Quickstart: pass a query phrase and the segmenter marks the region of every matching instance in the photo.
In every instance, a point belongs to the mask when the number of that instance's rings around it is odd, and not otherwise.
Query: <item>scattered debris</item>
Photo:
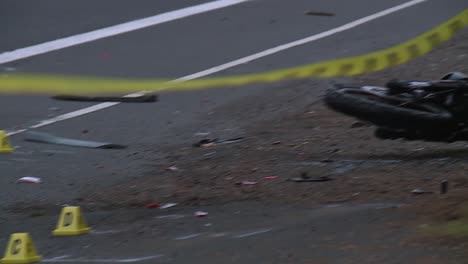
[[[156,203],[151,203],[146,205],[145,204],[145,208],[152,209],[160,208],[160,205]]]
[[[166,170],[171,171],[177,171],[180,169],[176,166],[171,166],[167,168],[166,169]]]
[[[415,195],[426,194],[434,193],[432,191],[428,191],[421,189],[418,188],[411,191],[411,193]]]
[[[47,150],[48,149],[40,151],[41,153],[52,154],[52,155],[55,154],[74,154],[76,153],[71,151],[55,150],[53,149]]]
[[[443,180],[441,183],[441,194],[446,194],[448,190],[448,180]]]
[[[89,130],[85,129],[81,131],[82,134],[86,134],[89,133]]]
[[[194,216],[200,218],[204,217],[208,215],[208,213],[203,211],[198,211],[194,213]]]
[[[245,140],[245,138],[241,137],[237,137],[239,138],[235,138],[224,140],[220,140],[216,138],[214,139],[203,139],[192,145],[195,147],[212,147],[217,145],[218,144],[227,144],[236,143]]]
[[[33,183],[37,184],[42,183],[42,182],[41,178],[36,177],[32,177],[28,176],[27,177],[23,177],[17,180],[17,183]]]
[[[209,227],[213,225],[211,223],[207,223],[203,225],[206,227]]]
[[[238,183],[236,184],[238,185],[255,185],[259,182],[251,181],[242,181]]]
[[[195,136],[207,136],[211,134],[210,132],[198,132],[193,135]]]
[[[327,176],[323,176],[317,177],[312,178],[307,175],[307,172],[303,172],[300,177],[296,177],[288,179],[288,181],[301,182],[322,182],[329,181],[333,180],[333,179]]]
[[[263,177],[262,179],[267,180],[277,179],[279,177],[277,176],[265,176],[267,177]]]
[[[80,140],[65,138],[52,135],[47,133],[31,131],[26,132],[24,137],[25,141],[44,143],[52,144],[63,145],[78,147],[92,148],[109,149],[122,149],[127,147],[123,145],[109,143]]]
[[[335,14],[334,13],[326,12],[316,11],[312,10],[308,10],[304,12],[305,15],[309,15],[324,16],[335,16]]]
[[[164,203],[166,204],[162,204],[160,207],[160,209],[166,209],[177,205],[177,203]]]
[[[277,142],[273,142],[272,145],[277,145],[281,144],[281,141],[275,141]]]
[[[192,145],[195,147],[210,147],[215,146],[218,141],[218,139],[203,139],[198,142]]]
[[[125,96],[121,97],[119,96],[115,97],[111,96],[93,97],[86,96],[68,95],[60,95],[52,96],[52,98],[58,100],[73,101],[96,102],[111,102],[134,103],[145,103],[154,102],[158,101],[158,96],[153,94],[145,94],[140,96],[134,97],[129,97]]]

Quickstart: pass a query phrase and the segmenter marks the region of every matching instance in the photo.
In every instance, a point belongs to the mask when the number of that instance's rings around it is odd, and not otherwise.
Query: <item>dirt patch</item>
[[[233,136],[222,133],[234,126],[246,140],[230,144],[212,144],[208,148],[174,145],[162,147],[157,152],[166,154],[164,159],[148,161],[151,167],[146,176],[117,185],[107,190],[84,195],[78,202],[88,208],[143,207],[150,203],[174,202],[189,205],[221,204],[234,201],[253,200],[272,202],[308,204],[382,202],[393,202],[410,205],[405,207],[409,214],[420,216],[414,224],[416,229],[423,225],[439,227],[446,232],[439,233],[440,245],[449,245],[466,252],[466,237],[453,237],[454,233],[463,230],[466,217],[464,210],[468,202],[468,149],[463,141],[450,144],[438,143],[378,140],[373,135],[374,127],[331,111],[323,105],[321,98],[330,81],[306,80],[274,84],[267,96],[263,94],[248,98],[217,109],[202,125],[205,130],[218,131],[217,137],[226,139]],[[453,40],[427,55],[401,66],[381,72],[357,77],[352,82],[378,85],[396,77],[403,79],[435,79],[449,71],[468,72],[468,30],[464,30]],[[333,180],[320,182],[296,182],[287,180],[305,173],[311,178],[327,176]],[[449,183],[449,194],[440,195],[440,183],[446,179]],[[424,190],[424,194],[413,194],[414,189]],[[194,137],[194,144],[201,138]],[[153,150],[147,150],[149,157]],[[172,166],[177,169],[166,169]]]

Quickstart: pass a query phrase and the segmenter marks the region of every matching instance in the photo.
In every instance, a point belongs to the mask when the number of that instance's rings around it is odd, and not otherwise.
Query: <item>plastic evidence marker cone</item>
[[[4,258],[0,260],[0,264],[26,264],[38,262],[42,260],[42,257],[38,255],[35,247],[29,234],[27,233],[15,233],[10,236],[10,238],[5,254]]]
[[[14,150],[11,146],[7,136],[6,132],[2,130],[0,130],[0,153],[12,153]]]
[[[68,206],[63,208],[58,221],[56,229],[52,233],[56,236],[68,236],[85,234],[90,232],[91,228],[87,226],[86,221],[81,211],[80,207],[76,206]]]

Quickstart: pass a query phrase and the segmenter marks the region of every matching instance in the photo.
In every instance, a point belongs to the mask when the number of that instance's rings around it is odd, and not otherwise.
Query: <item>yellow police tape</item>
[[[177,81],[142,79],[127,79],[59,76],[23,74],[16,74],[0,76],[0,93],[31,93],[38,94],[42,93],[81,94],[92,94],[127,93],[139,91],[186,90],[209,88],[224,86],[233,86],[257,83],[265,83],[291,79],[312,78],[323,78],[343,76],[349,76],[378,71],[401,64],[427,53],[445,41],[449,39],[468,24],[468,9],[462,12],[441,25],[421,35],[402,44],[383,50],[359,56],[322,62],[270,72],[227,77],[209,78],[187,81]]]

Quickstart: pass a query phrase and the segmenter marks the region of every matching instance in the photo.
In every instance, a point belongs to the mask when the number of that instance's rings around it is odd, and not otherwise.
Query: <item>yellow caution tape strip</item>
[[[468,25],[468,9],[462,12],[441,25],[421,35],[402,44],[383,50],[359,56],[322,62],[270,72],[229,77],[207,78],[183,82],[178,82],[165,80],[137,79],[99,78],[20,74],[13,74],[0,77],[0,93],[31,93],[38,94],[42,93],[57,94],[94,94],[129,93],[139,91],[188,90],[210,88],[224,86],[235,86],[256,83],[265,83],[291,79],[312,78],[325,78],[343,76],[351,76],[378,71],[401,64],[427,53],[450,38],[459,31]]]

